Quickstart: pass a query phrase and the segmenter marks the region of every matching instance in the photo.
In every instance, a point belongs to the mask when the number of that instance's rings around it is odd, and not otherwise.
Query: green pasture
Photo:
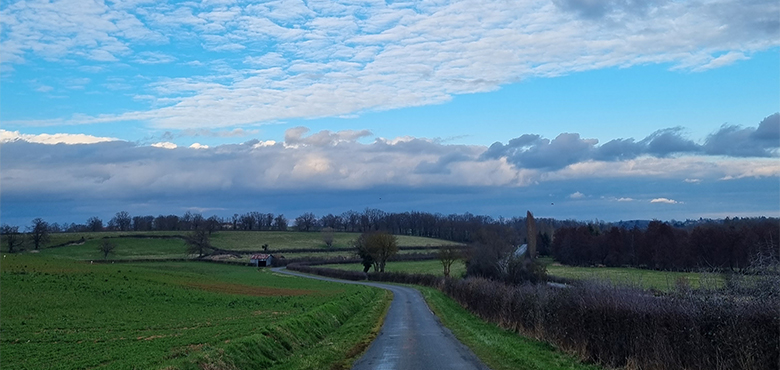
[[[125,232],[117,231],[107,231],[103,232],[89,232],[67,233],[53,233],[49,234],[49,241],[44,247],[53,246],[71,242],[76,242],[83,238],[84,240],[101,239],[105,237],[113,237],[139,235],[160,236],[167,236],[182,235],[186,232],[180,231],[155,231],[139,232],[129,231]],[[31,242],[28,242],[28,249],[32,249]]]
[[[654,289],[662,291],[672,291],[680,284],[686,284],[694,289],[702,286],[710,288],[723,286],[723,278],[717,274],[708,273],[663,271],[625,267],[582,267],[562,265],[555,263],[549,258],[543,258],[542,262],[546,264],[548,275],[572,279],[606,281],[618,285],[635,287],[643,289]]]
[[[239,250],[260,251],[264,244],[268,244],[270,250],[277,251],[282,251],[286,249],[319,248],[326,252],[328,248],[323,240],[323,235],[319,232],[305,232],[255,231],[224,231],[213,234],[211,240],[213,245],[222,249]],[[436,246],[453,244],[452,242],[429,238],[398,235],[397,240],[399,246]],[[351,233],[333,232],[334,239],[333,248],[346,248],[352,246],[352,242],[359,237],[360,233]]]
[[[97,264],[50,258],[42,254],[6,255],[0,261],[2,292],[0,350],[4,369],[147,368],[187,368],[193,366],[203,368],[220,353],[224,362],[238,361],[229,355],[239,342],[264,342],[268,347],[281,346],[262,334],[283,327],[300,328],[290,333],[297,336],[296,346],[275,352],[274,358],[263,360],[270,365],[283,368],[289,363],[326,365],[342,362],[351,355],[349,349],[360,344],[376,324],[389,297],[383,291],[361,286],[336,284],[278,274],[265,269],[198,262],[115,264]],[[337,349],[328,343],[342,343]],[[251,356],[244,361],[257,360]],[[318,329],[309,333],[309,327]]]
[[[108,240],[118,246],[107,259],[143,259],[186,258],[184,241],[180,238],[160,239],[154,236],[182,236],[188,233],[183,231],[162,231],[160,232],[106,232],[84,233],[58,233],[50,234],[50,240],[38,251],[33,250],[31,243],[28,239],[22,249],[27,253],[39,253],[55,257],[85,260],[103,259],[102,255],[97,249],[104,240]],[[268,244],[269,250],[279,253],[292,249],[320,249],[323,254],[316,252],[309,252],[299,255],[322,257],[355,257],[350,251],[331,251],[324,243],[321,232],[236,231],[221,231],[211,235],[212,246],[223,249],[249,252],[254,251],[262,251],[262,246]],[[437,246],[454,244],[452,242],[436,239],[408,236],[397,236],[399,246],[431,246],[425,250],[403,251],[399,253],[429,253],[436,250]],[[360,233],[334,233],[334,248],[349,248]],[[5,251],[6,245],[0,245],[0,250]],[[153,236],[152,238],[141,238],[137,236]],[[74,243],[70,245],[55,247],[66,243]]]
[[[82,244],[72,245],[54,248],[47,248],[40,250],[39,254],[51,257],[84,260],[100,260],[104,259],[104,254],[97,249],[104,241],[108,241],[116,246],[112,253],[108,255],[108,259],[154,259],[177,258],[187,258],[185,242],[181,239],[177,238],[170,239],[136,238],[123,238],[115,237],[107,239],[98,238],[88,239]]]
[[[443,266],[439,260],[426,260],[424,261],[408,261],[388,262],[385,268],[385,272],[399,272],[410,273],[431,274],[443,276]],[[332,264],[317,266],[320,267],[338,269],[353,271],[363,271],[363,265],[358,263],[351,263],[349,264]],[[451,277],[462,277],[465,273],[465,264],[461,261],[456,261],[451,267]]]

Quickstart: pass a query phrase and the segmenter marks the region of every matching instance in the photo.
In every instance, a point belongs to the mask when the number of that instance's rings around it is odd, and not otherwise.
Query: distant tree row
[[[780,227],[777,218],[738,218],[722,220],[688,220],[683,222],[635,221],[612,223],[536,218],[532,238],[528,238],[527,217],[499,218],[468,213],[446,215],[422,212],[389,213],[376,209],[367,208],[362,212],[350,211],[318,217],[309,211],[293,219],[292,229],[303,232],[322,232],[325,244],[333,245],[333,232],[352,232],[365,233],[381,231],[393,234],[436,238],[480,246],[481,253],[471,259],[470,269],[483,276],[495,276],[497,255],[505,255],[523,243],[534,244],[538,255],[553,255],[559,262],[574,265],[634,266],[661,269],[687,269],[707,267],[739,269],[748,265],[752,257],[770,254],[774,256],[780,255],[777,249]],[[14,226],[3,225],[1,231],[4,247],[10,251],[18,250],[26,238],[36,250],[48,241],[48,233],[61,232],[134,231],[186,231],[203,230],[209,234],[221,230],[287,231],[290,223],[283,214],[252,212],[225,218],[187,212],[183,215],[133,216],[122,210],[106,223],[98,217],[91,217],[83,224],[49,224],[37,217],[26,229],[26,234]]]
[[[780,233],[780,226],[777,219],[752,219],[742,218],[702,224],[691,229],[674,227],[668,223],[657,221],[651,221],[646,229],[627,229],[615,227],[603,228],[593,224],[559,228],[555,232],[555,237],[550,249],[555,259],[562,263],[572,265],[634,266],[656,269],[677,270],[708,268],[729,269],[734,270],[746,268],[757,258],[779,259],[780,253],[778,246],[778,237]]]

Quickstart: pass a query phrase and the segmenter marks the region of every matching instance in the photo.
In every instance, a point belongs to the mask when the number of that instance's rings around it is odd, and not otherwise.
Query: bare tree
[[[210,216],[205,222],[205,227],[209,235],[210,235],[219,228],[221,223],[220,222],[217,216]]]
[[[0,235],[7,246],[9,253],[14,253],[17,249],[21,249],[23,242],[23,236],[19,232],[19,226],[11,226],[4,224],[0,229]]]
[[[321,233],[322,239],[325,243],[328,248],[332,248],[334,241],[334,232],[333,228],[327,227],[326,227],[322,229]]]
[[[438,254],[439,261],[442,263],[444,276],[449,278],[451,270],[451,267],[454,263],[462,258],[460,249],[452,246],[444,246],[439,249]]]
[[[311,228],[315,226],[317,219],[313,213],[308,212],[304,213],[295,219],[295,224],[299,231],[304,231],[308,232]]]
[[[110,222],[112,224],[120,231],[126,231],[130,230],[131,222],[132,224],[132,219],[129,214],[129,213],[125,211],[120,211],[122,212],[117,212]]]
[[[358,254],[363,259],[363,263],[367,270],[366,264],[370,262],[373,266],[375,271],[384,272],[387,260],[398,252],[397,240],[395,236],[385,232],[372,232],[368,233],[364,233],[356,240],[355,245]]]
[[[38,250],[40,247],[49,241],[48,223],[40,218],[35,218],[32,222],[32,226],[30,229],[30,233],[34,245],[34,249]]]
[[[204,256],[210,251],[215,248],[210,244],[209,235],[207,230],[199,229],[201,230],[194,230],[183,237],[187,246],[187,253],[192,254],[198,254],[199,258]]]
[[[282,231],[286,231],[288,227],[288,221],[284,216],[283,214],[279,214],[279,215],[275,217],[273,225],[274,230]]]
[[[87,227],[90,231],[95,232],[102,231],[103,229],[103,222],[100,218],[96,217],[92,217],[87,220]]]
[[[98,248],[99,251],[104,254],[104,259],[106,259],[109,254],[113,252],[116,247],[116,245],[108,240],[106,239],[102,241],[102,242]]]
[[[368,248],[367,242],[367,238],[368,234],[364,233],[359,236],[353,243],[353,245],[356,249],[356,254],[361,258],[361,262],[364,267],[363,272],[366,273],[369,271],[372,266],[374,266],[376,272],[377,267],[373,258]]]

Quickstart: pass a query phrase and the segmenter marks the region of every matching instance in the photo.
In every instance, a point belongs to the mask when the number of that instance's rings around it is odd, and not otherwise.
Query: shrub
[[[421,274],[387,273],[362,273],[291,264],[290,269],[352,280],[370,280],[423,285],[437,288],[479,317],[503,327],[553,344],[562,349],[577,353],[585,359],[611,367],[628,367],[662,369],[777,369],[780,359],[780,297],[777,276],[734,276],[727,287],[694,290],[687,286],[673,294],[658,297],[641,290],[616,287],[606,283],[591,282],[560,288],[544,284],[528,284],[512,285],[482,278],[453,279]]]

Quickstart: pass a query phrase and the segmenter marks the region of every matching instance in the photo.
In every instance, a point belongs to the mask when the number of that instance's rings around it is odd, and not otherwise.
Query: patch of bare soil
[[[245,285],[241,284],[221,283],[194,283],[190,282],[184,284],[187,286],[208,291],[222,293],[244,295],[264,297],[262,296],[294,296],[305,295],[314,293],[316,291],[300,289],[290,289],[267,287]]]

